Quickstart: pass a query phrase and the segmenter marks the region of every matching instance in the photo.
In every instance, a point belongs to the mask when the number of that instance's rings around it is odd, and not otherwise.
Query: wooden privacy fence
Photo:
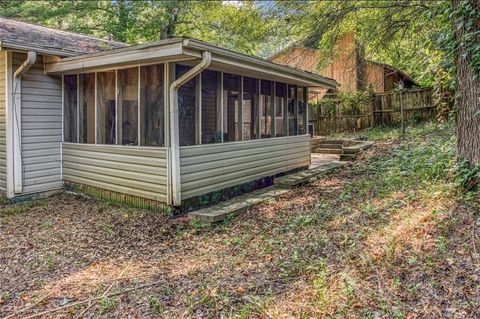
[[[403,104],[404,118],[405,122],[428,120],[435,117],[435,108],[432,101],[432,88],[417,89],[389,92],[376,94],[360,93],[354,93],[355,98],[351,98],[344,94],[343,97],[333,94],[328,94],[319,100],[316,96],[310,96],[310,105],[313,105],[310,109],[311,114],[310,119],[315,125],[315,134],[320,135],[324,135],[336,132],[350,132],[367,128],[377,125],[395,125],[401,123],[401,104]]]
[[[401,103],[403,103],[404,118],[406,123],[413,121],[415,122],[427,120],[435,117],[436,114],[432,99],[432,91],[431,87],[426,89],[421,89],[405,90],[402,92],[391,92],[376,94],[375,93],[373,107],[373,121],[374,125],[386,125],[399,124],[401,121]]]

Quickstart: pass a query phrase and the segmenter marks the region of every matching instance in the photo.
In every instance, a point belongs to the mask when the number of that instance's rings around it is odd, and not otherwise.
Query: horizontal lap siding
[[[0,51],[0,193],[5,194],[6,192],[6,129],[6,71],[6,55],[5,51]]]
[[[23,175],[23,193],[28,194],[62,188],[63,184],[61,177],[61,151],[62,129],[62,82],[60,76],[50,76],[44,74],[42,57],[38,56],[35,64],[22,77],[21,87],[22,99],[22,111],[21,111]],[[26,58],[26,54],[13,54],[13,69],[15,70]]]
[[[86,185],[124,194],[150,199],[167,203],[167,148],[148,148],[136,147],[63,143],[63,179],[68,182]]]
[[[271,176],[297,168],[310,165],[310,137],[306,135],[240,142],[181,147],[180,152],[181,174],[181,185],[182,199],[186,199],[259,179],[263,177]]]

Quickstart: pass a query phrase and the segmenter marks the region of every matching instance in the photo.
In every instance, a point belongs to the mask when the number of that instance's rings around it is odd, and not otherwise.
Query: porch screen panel
[[[261,86],[260,97],[261,101],[260,106],[260,111],[261,117],[260,121],[261,137],[264,138],[268,138],[272,137],[272,106],[273,108],[272,99],[272,86],[273,82],[266,80],[261,80]]]
[[[305,88],[301,87],[299,87],[297,97],[298,95],[298,120],[299,134],[302,135],[307,133],[306,126],[306,106],[307,108],[306,98],[305,94],[306,92]]]
[[[118,103],[117,108],[118,116],[119,134],[121,137],[120,144],[125,145],[138,145],[138,88],[138,67],[119,70],[117,74],[118,78]]]
[[[286,135],[285,132],[287,128],[286,128],[284,123],[285,107],[286,85],[287,84],[281,83],[276,83],[276,90],[275,94],[276,106],[275,123],[276,129],[276,137],[281,137]]]
[[[224,141],[227,142],[237,141],[240,140],[240,134],[239,136],[240,128],[239,121],[241,109],[239,105],[240,76],[231,74],[224,73],[223,94],[223,117]]]
[[[288,135],[290,136],[297,135],[297,107],[296,103],[297,87],[292,85],[288,85],[288,127]]]
[[[218,121],[218,111],[217,106],[219,102],[220,94],[219,90],[220,88],[220,73],[215,71],[207,70],[202,73],[202,78],[201,109],[201,121],[202,133],[201,138],[202,144],[216,143],[221,142],[221,134],[220,130],[217,126]]]
[[[140,112],[141,126],[140,124],[141,135],[140,144],[144,146],[165,146],[164,137],[165,118],[164,113],[164,65],[162,64],[156,65],[144,66],[140,68]]]
[[[254,139],[258,138],[257,134],[255,127],[255,123],[258,123],[258,107],[257,94],[258,90],[257,85],[258,81],[254,78],[244,77],[243,80],[243,101],[242,105],[243,119],[242,132],[243,136],[243,140],[247,140]]]
[[[79,142],[84,143],[95,144],[95,73],[89,73],[87,74],[79,74],[79,92],[80,92],[78,101],[79,105]]]
[[[179,140],[181,146],[195,145],[196,120],[196,116],[195,112],[196,108],[196,86],[197,78],[194,78],[181,86],[178,92],[178,105],[179,127]],[[178,79],[192,67],[176,64],[176,78]]]
[[[115,71],[110,71],[108,72],[103,72],[97,73],[97,144],[116,144],[116,139],[115,124],[116,120],[115,116],[116,112],[115,87]]]
[[[64,142],[77,142],[77,75],[65,75],[64,78]]]

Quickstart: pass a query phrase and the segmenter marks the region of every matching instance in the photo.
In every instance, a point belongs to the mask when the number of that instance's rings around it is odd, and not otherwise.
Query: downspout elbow
[[[179,129],[178,116],[178,89],[184,84],[196,76],[208,67],[211,62],[211,52],[205,50],[202,54],[202,59],[200,63],[196,65],[186,73],[169,85],[170,117],[170,135],[171,141],[170,145],[171,153],[171,163],[170,161],[171,174],[172,201],[174,206],[178,206],[181,205],[181,182],[180,175],[179,134],[178,127]]]
[[[18,67],[14,74],[14,79],[19,78],[28,71],[28,70],[36,61],[36,52],[32,51],[28,51],[27,55],[27,59],[24,61],[20,67]]]

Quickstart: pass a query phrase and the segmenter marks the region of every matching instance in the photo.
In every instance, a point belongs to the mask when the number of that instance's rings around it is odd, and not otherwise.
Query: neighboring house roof
[[[332,89],[338,84],[335,80],[310,72],[304,71],[272,62],[261,58],[248,55],[223,48],[194,39],[182,37],[162,40],[144,44],[95,53],[66,58],[47,64],[47,72],[52,73],[65,74],[96,69],[132,64],[153,63],[167,61],[183,60],[187,63],[202,57],[202,51],[209,51],[212,55],[211,67],[233,73],[240,68],[250,76],[254,77],[262,75],[267,80],[281,78],[288,83],[295,82],[307,86],[324,86]]]
[[[420,86],[420,85],[415,82],[412,78],[402,71],[388,64],[378,62],[369,60],[366,60],[366,63],[375,64],[383,67],[391,73],[398,73],[403,79],[403,81],[408,81],[415,86],[421,87]]]
[[[0,17],[0,39],[2,48],[29,50],[33,50],[39,53],[56,55],[62,57],[73,56],[86,53],[99,52],[116,48],[126,47],[127,44],[72,32],[63,31],[42,26]]]

